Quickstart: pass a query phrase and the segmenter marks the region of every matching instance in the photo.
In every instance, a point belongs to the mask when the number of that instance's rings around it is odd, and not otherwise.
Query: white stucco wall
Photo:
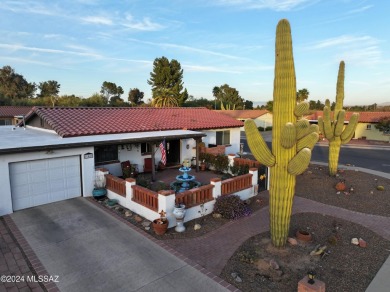
[[[80,148],[59,150],[55,150],[50,154],[46,154],[46,151],[28,152],[12,154],[6,154],[0,155],[0,174],[1,172],[0,181],[0,215],[5,215],[13,212],[12,203],[9,170],[9,164],[15,162],[20,162],[32,160],[55,158],[78,155],[81,155],[81,160],[82,192],[83,196],[91,196],[94,185],[94,159],[92,158],[84,159],[84,154],[89,153],[94,153],[93,147],[84,147]]]
[[[230,146],[226,147],[225,155],[226,154],[234,154],[239,152],[240,146],[240,128],[231,128],[227,129],[220,129],[204,131],[203,132],[208,135],[201,140],[205,143],[206,147],[208,147],[208,144],[216,144],[216,132],[219,131],[223,131],[230,130]]]

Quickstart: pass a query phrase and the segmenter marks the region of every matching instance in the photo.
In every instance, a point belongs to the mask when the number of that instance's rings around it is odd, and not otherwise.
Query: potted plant
[[[210,159],[210,155],[207,153],[200,153],[199,158],[201,162],[200,165],[200,167],[202,171],[206,170],[206,169],[208,166]]]
[[[99,200],[105,197],[107,193],[106,186],[106,181],[105,176],[103,173],[96,171],[95,173],[95,177],[94,188],[92,192],[93,197],[98,200]]]
[[[152,222],[152,224],[154,231],[157,235],[161,235],[165,234],[168,228],[168,225],[169,223],[166,217],[166,212],[164,212],[163,210],[158,214],[160,214],[160,218],[156,219]]]

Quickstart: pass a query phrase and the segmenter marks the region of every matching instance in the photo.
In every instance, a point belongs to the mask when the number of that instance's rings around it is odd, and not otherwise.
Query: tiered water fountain
[[[187,173],[191,171],[190,162],[186,162],[186,160],[183,164],[183,166],[179,168],[179,171],[183,173],[184,174],[176,176],[176,181],[171,183],[171,189],[178,193],[183,192],[190,189],[195,188],[200,186],[200,182],[196,181],[195,182],[195,177],[194,175],[190,175]]]

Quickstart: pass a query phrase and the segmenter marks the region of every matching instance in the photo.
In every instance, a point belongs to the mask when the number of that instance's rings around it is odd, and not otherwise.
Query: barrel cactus
[[[344,61],[341,61],[339,67],[336,92],[336,103],[333,115],[333,118],[331,114],[330,101],[326,100],[325,106],[323,111],[324,117],[319,117],[318,120],[319,129],[323,134],[325,138],[329,141],[329,154],[328,158],[329,174],[335,176],[337,173],[338,164],[341,145],[349,142],[353,136],[358,123],[359,113],[353,113],[348,124],[344,129],[344,124],[346,113],[343,109],[344,93],[344,87],[345,65]]]
[[[245,125],[245,130],[249,147],[252,153],[259,162],[271,168],[270,175],[270,225],[272,244],[277,247],[283,247],[286,242],[289,230],[293,199],[295,191],[296,175],[300,174],[305,171],[310,161],[312,149],[318,140],[318,126],[309,124],[307,120],[301,117],[310,110],[307,102],[296,104],[296,82],[290,24],[285,18],[278,22],[276,33],[274,90],[272,145],[272,152],[268,147],[258,130],[253,120],[246,120]]]

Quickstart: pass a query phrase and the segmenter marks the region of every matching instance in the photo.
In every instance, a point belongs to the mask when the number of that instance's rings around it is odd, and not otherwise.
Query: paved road
[[[358,145],[349,144],[347,145],[343,145],[340,152],[339,164],[344,165],[350,164],[358,167],[370,169],[387,173],[390,173],[390,146]],[[323,144],[317,143],[313,150],[311,160],[326,163],[328,162],[328,143]],[[269,147],[271,147],[272,136],[272,132],[268,131],[269,132],[261,132]],[[244,132],[241,132],[241,143],[244,143],[244,151],[250,153]]]
[[[150,240],[98,208],[83,198],[78,198],[31,208],[13,213],[11,217],[31,247],[50,275],[59,277],[57,285],[60,291],[164,291],[229,291],[212,279]]]

